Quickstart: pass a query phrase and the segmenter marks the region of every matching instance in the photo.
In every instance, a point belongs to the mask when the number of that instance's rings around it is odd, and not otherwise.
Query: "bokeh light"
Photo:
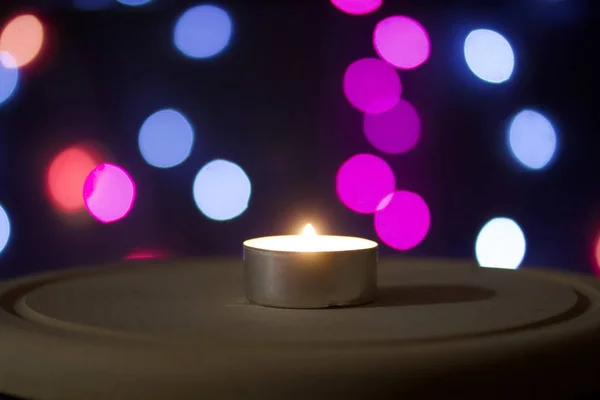
[[[365,134],[370,143],[376,148],[384,153],[393,154],[397,154],[408,151],[414,147],[419,139],[421,127],[420,119],[415,108],[407,100],[401,99],[397,105],[390,109],[382,113],[375,114],[365,113],[363,124]]]
[[[365,58],[356,61],[349,65],[345,72],[343,82],[343,89],[346,97],[351,104],[360,111],[371,113],[380,113],[389,110],[399,102],[402,89],[400,79],[397,72],[389,65],[379,59],[373,58]]]
[[[15,60],[8,52],[0,51],[0,105],[9,99],[13,94],[18,84],[19,78],[19,72]]]
[[[11,226],[10,221],[8,215],[6,211],[2,205],[0,205],[0,253],[4,251],[10,239],[11,231]]]
[[[52,159],[48,168],[47,175],[47,189],[49,197],[57,209],[66,214],[71,214],[76,213],[85,209],[85,205],[83,195],[84,184],[88,176],[102,161],[100,155],[85,146],[72,146],[62,151]]]
[[[378,9],[382,5],[382,0],[330,0],[333,5],[340,10],[348,14],[355,15],[362,15],[370,13]]]
[[[464,53],[467,65],[476,76],[485,81],[492,83],[501,83],[507,81],[513,73],[515,61],[513,50],[509,42],[500,34],[494,31],[486,29],[478,29],[469,33],[465,40],[464,49]]]
[[[337,173],[336,180],[336,189],[338,197],[343,204],[350,209],[358,213],[365,214],[375,213],[383,199],[395,190],[395,179],[394,174],[390,166],[382,159],[376,156],[368,154],[359,154],[352,157],[342,164]]]
[[[133,250],[127,254],[124,258],[126,260],[138,260],[159,259],[167,258],[167,254],[163,251],[158,249],[148,248],[139,248]]]
[[[241,167],[234,163],[226,160],[218,159],[210,162],[200,169],[195,178],[193,185],[193,196],[196,204],[200,211],[207,217],[213,220],[223,221],[232,219],[242,214],[247,208],[251,193],[251,184],[249,178]]]
[[[395,67],[401,69],[412,69],[421,65],[429,58],[430,52],[430,40],[426,30],[420,23],[413,19],[405,16],[391,16],[380,21],[375,27],[373,35],[373,45],[378,55],[384,60]]]
[[[397,191],[384,198],[374,216],[374,224],[377,235],[386,245],[397,250],[408,250],[415,247],[423,241],[429,231],[430,223],[430,212],[428,206],[421,196],[415,193],[407,191]]]
[[[130,6],[138,6],[145,5],[151,2],[153,0],[116,0],[120,3]]]
[[[98,166],[90,173],[85,181],[84,186],[83,194],[85,205],[89,213],[97,220],[104,223],[108,223],[117,221],[125,217],[130,211],[135,200],[136,192],[134,181],[124,169],[116,165],[108,163],[103,163]]]
[[[508,143],[511,151],[515,158],[524,166],[530,169],[542,169],[553,159],[557,146],[557,135],[551,123],[545,116],[538,112],[530,109],[526,109],[521,111],[513,118],[508,130]]]
[[[15,61],[17,67],[22,67],[28,64],[37,56],[41,49],[44,39],[44,29],[42,24],[36,16],[28,14],[17,16],[8,22],[3,29],[0,35],[0,51],[5,51],[11,54]]]
[[[224,10],[218,7],[210,5],[199,5],[191,8],[184,12],[179,18],[175,26],[174,35],[174,42],[177,48],[185,55],[192,58],[210,58],[220,53],[228,44],[230,40],[232,32],[232,22],[228,13]]]
[[[596,243],[594,245],[594,255],[593,259],[594,265],[594,271],[596,275],[600,276],[600,234],[599,234],[596,239]]]
[[[480,266],[484,267],[510,269],[517,269],[521,263],[525,255],[526,245],[525,237],[520,227],[514,220],[502,217],[498,217],[491,220],[485,224],[479,233],[476,240],[475,247],[476,258]]]
[[[186,117],[176,110],[170,109],[165,109],[156,112],[146,119],[140,130],[138,141],[140,152],[147,163],[156,167],[163,168],[169,168],[178,165],[187,159],[190,154],[194,140],[194,133],[192,128]]]

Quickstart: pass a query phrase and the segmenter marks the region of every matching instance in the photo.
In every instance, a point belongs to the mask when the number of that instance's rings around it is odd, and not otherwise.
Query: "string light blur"
[[[369,154],[359,154],[352,157],[342,164],[337,173],[336,180],[336,189],[338,197],[343,204],[351,210],[363,214],[369,214],[375,212],[384,198],[390,194],[395,190],[395,179],[394,174],[390,166],[382,159],[376,156]]]
[[[527,168],[537,170],[542,169],[548,165],[553,158],[555,154],[557,146],[557,136],[552,124],[545,116],[538,112],[530,109],[526,109],[521,111],[513,118],[508,130],[508,144],[513,155],[518,162]]]
[[[41,50],[44,39],[44,29],[42,24],[36,16],[29,14],[24,14],[14,18],[7,23],[0,34],[0,51],[9,52],[14,59],[17,67],[22,67],[34,60]]]
[[[89,213],[97,220],[103,223],[111,223],[122,219],[129,213],[133,205],[136,194],[136,188],[133,180],[125,170],[119,166],[108,163],[103,163],[96,167],[88,176],[85,181],[83,194],[85,205]]]
[[[89,174],[100,164],[101,160],[98,154],[83,146],[72,146],[62,151],[53,158],[49,165],[47,172],[47,189],[50,200],[58,210],[66,214],[72,214],[85,210],[85,205],[83,195],[84,184]]]
[[[140,6],[145,5],[151,2],[153,0],[116,0],[119,2],[125,5],[132,6]]]
[[[423,198],[415,193],[407,191],[396,191],[383,199],[374,216],[374,224],[377,235],[386,245],[397,250],[408,250],[417,246],[423,241],[429,231],[431,220],[429,208]]]
[[[247,175],[240,166],[227,160],[218,159],[210,162],[200,169],[195,178],[193,185],[193,194],[194,200],[199,210],[207,217],[212,220],[221,221],[229,220],[238,217],[247,209],[251,193],[251,183]]]
[[[478,234],[475,245],[476,258],[480,266],[484,267],[510,269],[517,269],[523,260],[526,250],[526,242],[525,237],[521,228],[514,220],[502,217],[498,217],[491,220],[485,224]]]
[[[514,70],[515,59],[512,47],[508,41],[500,34],[494,31],[486,29],[478,29],[469,33],[465,39],[464,48],[464,54],[466,62],[471,71],[478,77],[484,81],[497,84],[509,80]]]
[[[160,168],[169,168],[180,164],[189,157],[194,141],[194,133],[192,127],[184,115],[178,111],[171,109],[165,109],[156,112],[147,118],[140,129],[138,141],[140,151],[145,161],[151,165]]]
[[[0,105],[7,101],[14,93],[19,81],[19,71],[13,57],[7,51],[0,51]]]
[[[174,42],[177,48],[185,55],[191,58],[200,59],[213,57],[223,51],[227,46],[230,40],[232,32],[232,22],[227,12],[221,8],[211,5],[199,5],[191,8],[184,12],[177,21],[174,31]]]
[[[362,15],[370,13],[378,9],[382,5],[382,0],[330,0],[333,5],[340,10],[348,14],[355,15]]]
[[[378,55],[387,62],[397,68],[406,70],[415,68],[421,65],[429,58],[430,52],[430,41],[428,33],[422,25],[414,19],[404,16],[392,16],[382,20],[376,25],[373,35],[373,45]]]
[[[2,205],[0,205],[0,254],[4,251],[10,239],[11,233],[11,226],[10,221],[8,215],[6,211]]]
[[[348,101],[356,108],[361,111],[369,113],[380,113],[388,110],[395,106],[399,102],[402,90],[401,83],[398,73],[389,65],[379,59],[373,58],[365,58],[356,61],[349,65],[345,72],[343,82],[343,90]]]
[[[399,154],[411,150],[417,143],[420,135],[421,125],[419,116],[415,108],[406,100],[400,99],[397,105],[390,109],[384,112],[376,114],[365,113],[363,123],[364,132],[371,145],[384,153],[393,154]]]

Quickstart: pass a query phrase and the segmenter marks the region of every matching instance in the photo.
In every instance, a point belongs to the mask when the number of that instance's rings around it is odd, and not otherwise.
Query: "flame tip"
[[[302,235],[307,236],[315,236],[316,234],[316,232],[312,224],[308,223],[309,224],[306,224],[302,232]]]

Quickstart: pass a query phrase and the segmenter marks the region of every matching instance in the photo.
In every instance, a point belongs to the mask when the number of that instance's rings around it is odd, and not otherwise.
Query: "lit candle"
[[[263,237],[244,241],[245,290],[247,299],[254,303],[268,306],[288,308],[316,308],[337,307],[364,304],[373,301],[376,291],[377,243],[363,238],[342,236],[318,235],[312,225],[307,224],[300,235],[290,235]]]

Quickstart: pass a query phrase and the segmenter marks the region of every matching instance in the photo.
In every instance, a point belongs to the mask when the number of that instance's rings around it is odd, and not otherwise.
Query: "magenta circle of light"
[[[378,9],[382,5],[382,0],[330,0],[333,5],[340,10],[348,14],[355,15],[362,15],[370,13]]]
[[[84,183],[83,194],[85,205],[88,211],[94,218],[103,223],[109,223],[117,221],[125,217],[131,211],[136,194],[136,188],[133,180],[127,172],[122,168],[116,165],[108,163],[103,163],[98,166],[89,174]]]
[[[358,213],[365,214],[369,214],[375,212],[383,199],[395,190],[395,179],[394,174],[390,166],[383,160],[376,156],[368,154],[359,154],[350,158],[339,168],[336,178],[336,189],[338,197],[345,206]]]
[[[399,102],[402,89],[400,79],[397,72],[390,66],[381,60],[374,58],[365,58],[353,62],[345,71],[343,82],[343,88],[345,96],[353,106],[361,111],[371,113],[380,113],[389,110]]]
[[[381,206],[374,216],[374,224],[378,237],[387,245],[398,250],[408,250],[420,244],[426,236],[429,230],[430,224],[430,214],[429,209],[426,203],[418,194],[407,191],[396,191],[383,200]]]
[[[384,153],[393,154],[399,154],[411,150],[417,143],[420,135],[421,125],[420,119],[416,110],[410,103],[403,99],[400,99],[399,103],[389,110],[382,113],[375,114],[365,113],[363,123],[364,132],[369,142],[376,148]]]
[[[430,53],[430,40],[426,30],[420,23],[413,19],[405,16],[393,16],[381,20],[375,27],[373,35],[373,43],[375,50],[380,57],[387,62],[397,68],[402,69],[412,69],[417,67],[424,63],[429,57]]]

